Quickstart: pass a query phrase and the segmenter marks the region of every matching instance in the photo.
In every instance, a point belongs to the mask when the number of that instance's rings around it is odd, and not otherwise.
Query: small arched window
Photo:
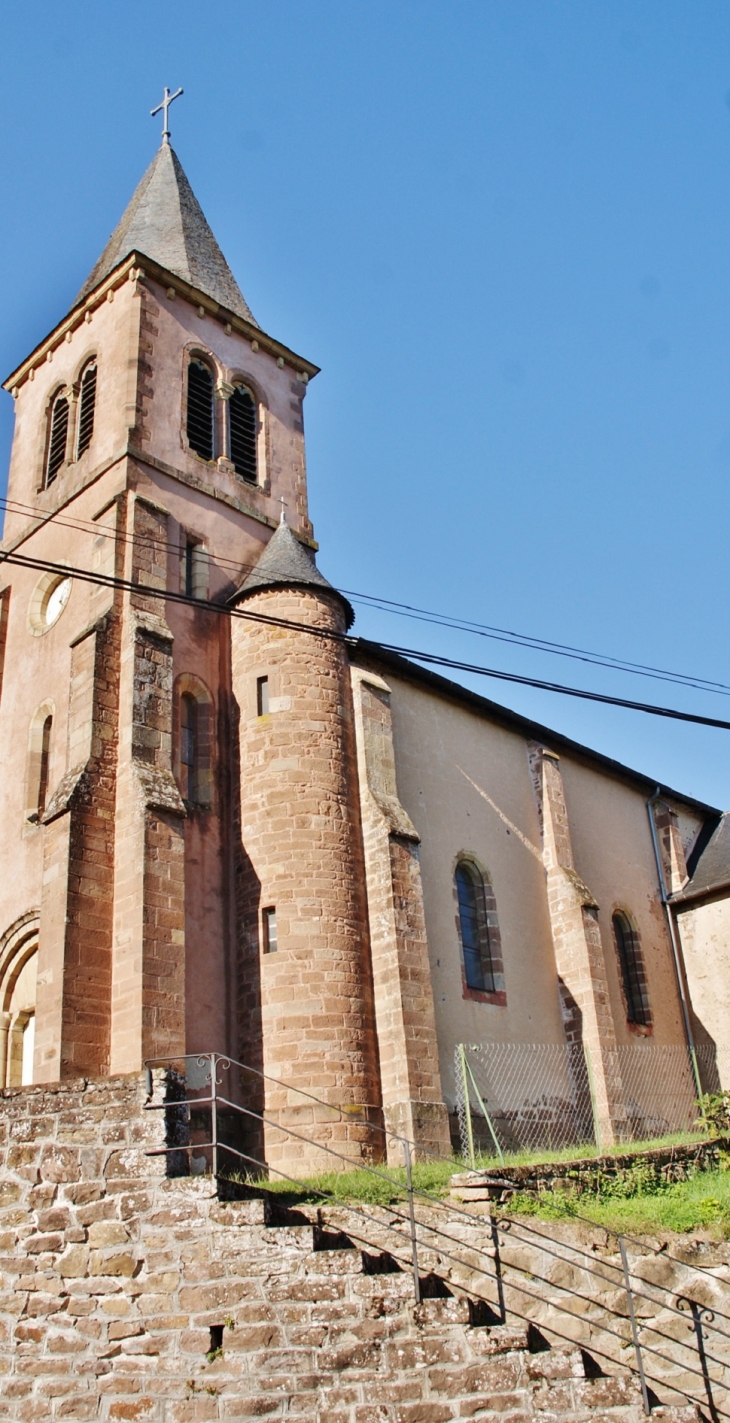
[[[53,717],[51,709],[47,703],[36,712],[30,730],[27,785],[26,818],[33,823],[37,823],[41,820],[45,810],[48,798],[50,763]]]
[[[204,460],[212,460],[214,455],[214,381],[210,368],[200,359],[194,359],[189,362],[188,373],[187,414],[187,437],[190,445]]]
[[[484,878],[475,863],[463,859],[457,865],[455,874],[458,902],[461,939],[466,985],[468,989],[489,993],[496,992],[494,968],[491,949]]]
[[[190,808],[209,808],[212,801],[212,702],[206,687],[196,678],[189,674],[183,674],[177,681],[178,702],[175,764],[181,796]]]
[[[190,803],[196,803],[196,775],[199,749],[198,744],[197,726],[198,718],[197,713],[198,707],[196,699],[190,693],[184,693],[180,700],[180,770],[181,790],[182,798]]]
[[[65,392],[60,391],[55,398],[50,409],[45,479],[45,488],[49,487],[55,479],[66,457],[69,417],[69,404]]]
[[[97,373],[96,361],[92,360],[86,366],[82,374],[80,385],[76,458],[80,457],[90,445],[94,427],[95,401],[96,395]]]
[[[237,385],[228,403],[230,428],[230,457],[237,474],[251,483],[258,483],[257,459],[257,411],[256,402],[251,392],[245,386]]]
[[[651,1027],[651,1019],[643,957],[637,931],[626,914],[620,910],[613,915],[612,921],[627,1012],[628,1023],[644,1027]]]

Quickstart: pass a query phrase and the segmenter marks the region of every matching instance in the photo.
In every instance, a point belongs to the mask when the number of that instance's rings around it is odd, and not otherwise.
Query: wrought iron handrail
[[[403,1198],[404,1214],[389,1204],[389,1213],[402,1223],[410,1238],[410,1264],[413,1272],[415,1300],[420,1303],[421,1293],[418,1231],[427,1232],[439,1242],[445,1241],[469,1252],[472,1258],[467,1261],[439,1244],[430,1246],[421,1239],[421,1248],[438,1249],[439,1255],[456,1265],[496,1284],[500,1318],[505,1319],[504,1284],[500,1255],[499,1231],[507,1235],[515,1229],[540,1242],[539,1249],[553,1258],[572,1264],[569,1255],[582,1256],[581,1270],[605,1281],[607,1269],[621,1276],[627,1302],[628,1316],[645,1413],[650,1413],[652,1404],[648,1380],[681,1395],[690,1402],[708,1406],[713,1419],[730,1416],[730,1412],[718,1408],[713,1397],[713,1381],[708,1366],[714,1363],[725,1369],[726,1361],[707,1351],[704,1333],[708,1325],[715,1325],[714,1332],[730,1340],[730,1334],[715,1324],[716,1315],[726,1321],[730,1317],[680,1293],[671,1303],[673,1292],[648,1280],[641,1283],[660,1294],[660,1301],[633,1285],[626,1247],[627,1240],[646,1249],[645,1244],[605,1227],[606,1234],[616,1239],[621,1265],[603,1259],[599,1269],[589,1252],[568,1242],[561,1242],[521,1220],[489,1215],[492,1250],[469,1243],[416,1214],[416,1203],[420,1202],[468,1221],[472,1226],[483,1218],[414,1185],[412,1171],[413,1155],[425,1155],[431,1160],[446,1161],[435,1153],[425,1151],[407,1138],[369,1121],[366,1125],[380,1132],[388,1143],[399,1144],[403,1150],[406,1178],[405,1183],[367,1162],[354,1162],[352,1157],[267,1115],[266,1110],[254,1110],[219,1093],[218,1070],[236,1068],[323,1108],[349,1123],[366,1120],[347,1108],[341,1107],[223,1054],[207,1053],[150,1060],[147,1064],[149,1099],[154,1096],[153,1068],[158,1067],[173,1071],[176,1063],[192,1061],[210,1075],[200,1086],[210,1085],[210,1095],[147,1102],[146,1110],[174,1111],[183,1108],[210,1108],[211,1141],[172,1145],[148,1150],[147,1155],[169,1155],[182,1152],[210,1152],[212,1173],[216,1179],[232,1179],[220,1170],[219,1152],[254,1169],[259,1176],[272,1172],[301,1190],[301,1181],[258,1157],[220,1139],[218,1127],[218,1108],[223,1107],[262,1127],[268,1127],[299,1143],[314,1147],[345,1166],[357,1168],[383,1181]],[[687,1310],[692,1320],[687,1329],[695,1335],[699,1369],[683,1362],[682,1373],[702,1379],[705,1400],[674,1382],[647,1371],[645,1354],[676,1367],[678,1361],[640,1338],[635,1302],[643,1300],[687,1321]],[[353,1215],[370,1226],[397,1236],[402,1252],[404,1230],[369,1213],[345,1199],[338,1199],[336,1191],[307,1187],[307,1193],[326,1203],[343,1205]],[[513,1261],[508,1261],[508,1268],[532,1281],[561,1291],[572,1300],[595,1305],[596,1299]],[[517,1280],[509,1279],[511,1290],[542,1304],[546,1294],[533,1291]],[[624,1335],[620,1330],[593,1319],[592,1327],[624,1343]],[[550,1299],[550,1308],[573,1319],[581,1318],[566,1302]],[[492,1300],[480,1294],[472,1282],[461,1286],[465,1293],[486,1304],[495,1313]],[[667,1340],[676,1350],[677,1339],[652,1323],[649,1330],[654,1337]],[[370,1248],[379,1248],[373,1238],[373,1231],[362,1235],[348,1228],[348,1232]],[[575,1338],[550,1323],[547,1327],[552,1334],[575,1345]],[[591,1351],[615,1364],[615,1357],[591,1340]],[[601,1301],[602,1311],[614,1320],[624,1320],[622,1313]],[[662,1250],[653,1253],[673,1260],[687,1271],[695,1268]],[[527,1322],[532,1322],[530,1316],[511,1304],[510,1311]],[[493,1184],[512,1188],[513,1183],[489,1178]],[[474,1256],[489,1262],[488,1269],[474,1263]],[[718,1281],[709,1270],[699,1266],[701,1272]],[[575,1217],[591,1225],[596,1226],[588,1217]],[[389,1252],[398,1261],[398,1252],[395,1248]],[[191,1087],[196,1094],[200,1087]]]

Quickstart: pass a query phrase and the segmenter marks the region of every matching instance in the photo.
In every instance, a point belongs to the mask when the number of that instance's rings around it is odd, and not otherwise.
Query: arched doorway
[[[35,1035],[35,1018],[38,951],[38,912],[32,911],[13,924],[0,939],[0,1086],[14,1087],[32,1084]]]

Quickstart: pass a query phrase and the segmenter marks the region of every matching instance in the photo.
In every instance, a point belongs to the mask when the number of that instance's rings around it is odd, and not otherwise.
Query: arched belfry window
[[[487,897],[492,898],[491,887],[487,887],[482,873],[474,862],[466,859],[458,862],[455,874],[465,981],[467,989],[485,993],[495,993],[497,989],[493,948],[491,941]]]
[[[97,371],[96,360],[88,362],[82,374],[80,383],[76,458],[80,457],[90,445],[94,427],[94,423],[97,377]]]
[[[191,448],[205,460],[212,460],[214,456],[214,379],[210,369],[201,359],[195,358],[190,361],[188,370],[187,409],[187,438]]]
[[[647,1028],[651,1026],[651,1016],[643,957],[637,930],[625,912],[619,910],[612,916],[612,921],[626,1006],[628,1023]]]
[[[191,674],[183,674],[177,679],[176,688],[177,695],[176,742],[174,753],[175,767],[182,798],[190,808],[210,808],[212,800],[212,700],[205,685]]]
[[[249,389],[242,385],[236,385],[228,403],[229,410],[230,434],[230,458],[237,474],[253,484],[258,481],[257,456],[257,408],[255,398]]]
[[[69,403],[65,391],[59,391],[50,407],[45,477],[44,483],[47,488],[53,483],[66,457],[66,450],[69,420]]]

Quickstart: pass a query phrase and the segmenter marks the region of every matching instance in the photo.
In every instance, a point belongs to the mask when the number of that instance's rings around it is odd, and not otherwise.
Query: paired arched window
[[[187,437],[190,445],[204,460],[212,460],[214,456],[214,380],[211,370],[204,362],[197,358],[190,361],[188,371],[187,414]]]
[[[258,483],[258,418],[257,401],[252,391],[241,383],[223,388],[229,393],[227,399],[222,400],[218,418],[216,416],[216,389],[214,373],[209,365],[200,357],[190,359],[188,370],[186,429],[188,442],[191,448],[205,460],[211,461],[218,455],[226,454],[240,477],[253,484]]]
[[[48,487],[54,482],[60,469],[66,458],[69,420],[69,403],[65,390],[61,390],[55,397],[50,408],[44,486]]]
[[[35,714],[31,723],[29,742],[26,807],[26,818],[33,823],[37,823],[42,819],[48,799],[51,745],[53,720],[52,708],[46,703]]]
[[[95,404],[97,379],[97,368],[95,360],[90,360],[84,369],[80,380],[77,438],[76,447],[76,458],[80,457],[90,445],[94,427]]]
[[[251,483],[257,483],[257,417],[256,404],[252,394],[245,386],[237,385],[228,403],[229,411],[230,457],[237,474]]]
[[[487,897],[492,898],[491,887],[487,885],[481,872],[473,861],[461,859],[456,866],[455,875],[465,981],[467,988],[478,992],[493,993],[497,991],[495,966],[490,935],[489,914]]]
[[[212,699],[204,684],[189,674],[184,674],[177,680],[177,702],[175,762],[181,796],[189,808],[209,808],[212,802]]]
[[[64,388],[57,392],[49,407],[43,484],[46,489],[53,483],[71,450],[75,450],[75,459],[79,458],[90,446],[94,428],[97,375],[96,357],[85,363],[78,385],[74,385],[74,391],[78,391],[78,404],[70,399],[72,392]],[[72,408],[76,410],[76,426],[72,425]]]
[[[651,1027],[651,1017],[644,964],[638,933],[627,914],[622,911],[616,911],[612,918],[612,922],[627,1012],[628,1023],[644,1027]]]

